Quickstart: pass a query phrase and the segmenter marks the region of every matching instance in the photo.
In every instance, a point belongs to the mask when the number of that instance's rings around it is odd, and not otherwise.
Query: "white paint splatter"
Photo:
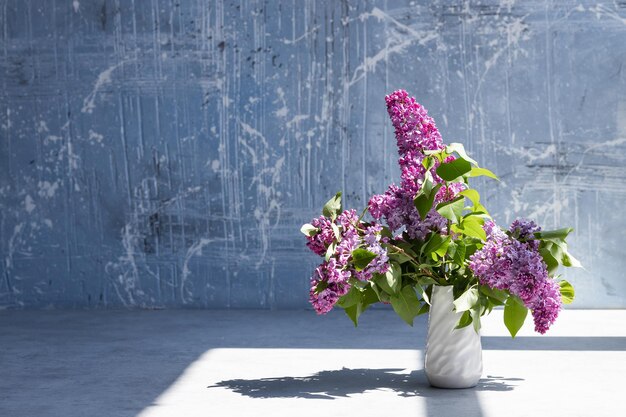
[[[6,123],[3,123],[2,126],[3,130],[9,130],[12,126],[11,117],[11,113],[12,113],[10,108],[7,108],[6,111]]]
[[[286,127],[289,128],[303,120],[305,120],[309,118],[311,116],[303,114],[298,114],[300,115],[295,115],[292,119],[287,122],[286,123]]]
[[[25,210],[30,214],[36,207],[36,203],[35,205],[34,201],[30,195],[26,195],[24,202]]]
[[[201,256],[203,247],[204,247],[213,241],[207,238],[202,238],[195,242],[187,251],[184,260],[182,268],[181,280],[180,285],[180,294],[181,300],[185,305],[188,301],[186,295],[186,285],[188,278],[191,273],[189,269],[189,263],[191,259],[195,256]]]
[[[61,141],[62,141],[62,137],[55,135],[47,135],[45,139],[44,138],[44,143],[45,145],[49,145],[51,143],[55,143]]]
[[[262,152],[261,158],[258,157],[256,149],[252,146],[246,140],[243,135],[239,137],[239,143],[243,145],[250,155],[251,156],[253,165],[258,164],[260,160],[266,161],[269,157],[267,151],[269,148],[268,142],[264,135],[259,131],[243,121],[239,121],[241,127],[242,127],[244,132],[252,138],[257,138],[260,140],[263,153]]]
[[[276,103],[280,102],[282,106],[275,111],[274,114],[278,117],[284,118],[288,115],[289,111],[285,97],[285,93],[283,89],[279,86],[276,90],[277,95],[277,99],[273,102]]]
[[[14,228],[13,233],[9,240],[7,244],[7,250],[5,258],[5,265],[7,269],[12,269],[13,265],[13,256],[16,251],[16,247],[17,245],[16,240],[18,240],[23,228],[24,223],[18,223]]]
[[[225,95],[222,98],[223,103],[224,107],[228,108],[233,102],[233,100],[229,97]]]
[[[391,55],[404,52],[408,47],[415,43],[424,45],[434,40],[440,39],[438,30],[419,31],[403,24],[381,9],[374,7],[371,12],[363,13],[358,17],[363,22],[366,18],[373,17],[380,21],[384,20],[393,24],[401,34],[401,36],[394,35],[390,37],[389,43],[373,55],[364,57],[363,63],[357,66],[348,85],[352,86],[362,79],[367,73],[373,71],[380,62],[386,62]]]
[[[118,68],[124,64],[129,61],[122,61],[108,68],[100,73],[97,78],[93,88],[89,95],[83,100],[83,106],[81,110],[82,113],[92,113],[95,108],[95,101],[97,97],[99,90],[108,84],[110,84],[112,80],[112,73]]]
[[[39,181],[38,184],[39,192],[38,190],[38,195],[45,198],[50,198],[54,197],[59,187],[59,182],[58,180],[52,183],[48,181]]]
[[[88,133],[88,139],[93,142],[95,142],[99,144],[103,142],[104,137],[103,135],[93,131],[93,130],[90,129]]]
[[[286,117],[288,114],[288,108],[285,106],[282,107],[274,112],[274,114],[278,117]]]
[[[316,25],[311,28],[311,29],[300,36],[296,38],[290,39],[292,40],[284,38],[280,40],[287,45],[292,45],[297,43],[305,39],[311,35],[312,34],[318,31],[320,25]]]
[[[42,133],[49,132],[48,126],[44,120],[40,120],[38,124],[37,123],[37,128],[36,128],[38,133]]]

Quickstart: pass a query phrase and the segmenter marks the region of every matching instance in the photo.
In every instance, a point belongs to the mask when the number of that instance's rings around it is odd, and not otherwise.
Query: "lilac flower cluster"
[[[386,250],[382,245],[385,241],[381,234],[382,226],[374,223],[368,225],[360,221],[355,210],[347,210],[340,214],[334,222],[323,216],[315,219],[310,223],[319,230],[311,236],[307,236],[307,245],[312,251],[321,256],[325,255],[331,245],[335,246],[332,256],[316,268],[311,281],[310,294],[309,300],[318,314],[325,314],[332,309],[340,297],[346,294],[350,288],[349,278],[353,277],[363,281],[370,280],[374,273],[385,273],[389,267],[388,258]],[[352,252],[360,246],[377,255],[364,270],[357,271],[352,262]],[[339,232],[339,236],[335,235],[333,224]]]
[[[377,255],[368,265],[366,268],[360,271],[353,271],[356,278],[362,281],[367,281],[371,279],[374,273],[385,274],[389,268],[389,260],[386,249],[382,247],[381,243],[386,243],[387,239],[388,238],[382,237],[382,226],[374,223],[366,228],[363,240],[365,245],[365,249]]]
[[[534,222],[526,220],[516,220],[511,226],[508,234],[503,231],[492,221],[486,221],[484,226],[487,236],[487,240],[484,246],[470,257],[469,269],[478,277],[481,284],[500,290],[507,290],[521,299],[525,306],[532,310],[536,331],[542,334],[546,332],[557,317],[561,308],[561,301],[558,283],[549,278],[547,268],[538,250],[539,243],[534,238],[533,233],[541,230]]]
[[[368,204],[368,209],[371,215],[377,220],[384,218],[390,229],[394,232],[404,226],[408,235],[412,238],[422,239],[431,232],[445,233],[447,222],[440,214],[433,210],[422,220],[414,205],[413,200],[422,187],[427,169],[421,164],[426,156],[424,150],[437,151],[445,148],[440,134],[432,118],[428,116],[425,108],[418,103],[403,90],[399,90],[385,97],[388,112],[395,130],[399,156],[398,162],[401,169],[401,183],[400,188],[393,183],[383,195],[373,195]],[[441,187],[436,197],[437,202],[452,200],[464,187],[460,182]],[[443,182],[435,173],[436,166],[430,170],[436,183]],[[451,155],[447,162],[455,158]]]

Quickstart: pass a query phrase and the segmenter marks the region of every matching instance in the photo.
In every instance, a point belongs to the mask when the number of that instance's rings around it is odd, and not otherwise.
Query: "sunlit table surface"
[[[484,369],[482,381],[473,389],[445,390],[429,387],[423,369],[423,350],[425,346],[427,319],[421,316],[410,328],[389,310],[369,310],[363,314],[358,329],[339,311],[318,318],[313,311],[276,311],[161,310],[155,311],[0,311],[0,416],[115,416],[184,416],[390,416],[563,416],[600,417],[625,415],[623,405],[626,368],[626,310],[566,310],[546,336],[534,334],[531,319],[513,341],[502,323],[502,311],[496,311],[483,322],[482,336]]]

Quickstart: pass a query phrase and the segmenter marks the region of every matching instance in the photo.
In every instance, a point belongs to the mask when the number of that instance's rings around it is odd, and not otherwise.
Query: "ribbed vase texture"
[[[482,350],[480,336],[471,325],[461,329],[455,329],[461,314],[453,311],[453,297],[452,286],[434,286],[431,301],[425,359],[425,371],[430,384],[435,387],[446,388],[467,388],[475,386],[478,382],[482,374]]]

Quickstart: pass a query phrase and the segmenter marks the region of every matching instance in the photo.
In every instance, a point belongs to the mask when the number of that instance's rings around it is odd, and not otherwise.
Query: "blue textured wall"
[[[384,107],[383,94],[404,87],[430,110],[447,142],[463,141],[473,156],[502,177],[500,185],[481,186],[489,208],[502,225],[522,213],[549,227],[573,225],[572,248],[588,269],[567,274],[578,289],[578,307],[626,307],[625,255],[626,69],[626,3],[510,1],[494,2],[311,1],[99,0],[0,0],[0,83],[0,307],[87,306],[306,307],[308,277],[317,259],[306,251],[297,228],[318,212],[326,198],[343,188],[349,205],[362,208],[369,196],[398,178],[394,140]]]

